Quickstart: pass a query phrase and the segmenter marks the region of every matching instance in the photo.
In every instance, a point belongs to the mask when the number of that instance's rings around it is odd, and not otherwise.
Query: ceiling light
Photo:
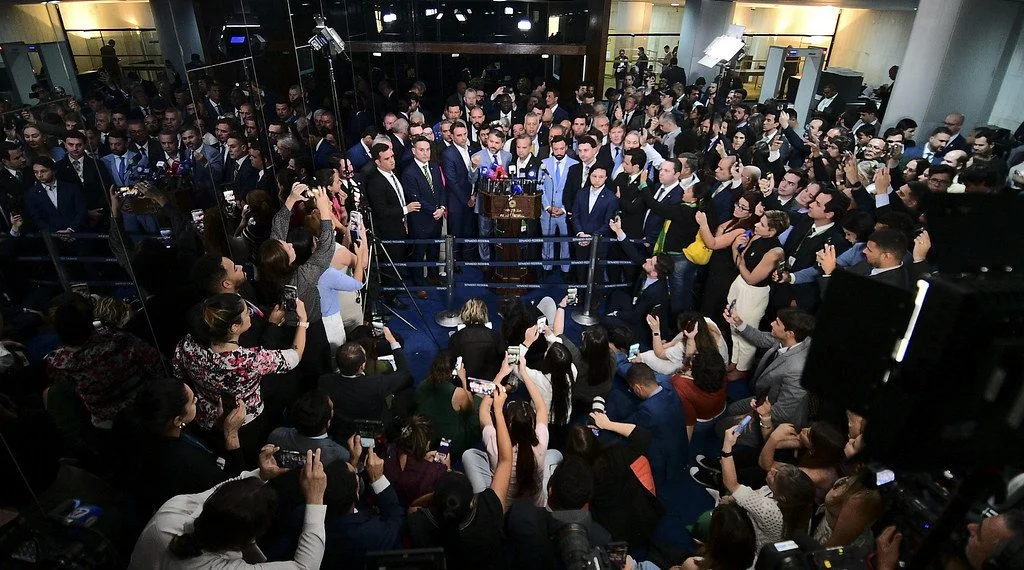
[[[428,16],[427,17],[436,15],[438,11],[436,8],[429,8],[425,10],[425,16]]]
[[[375,57],[382,57],[382,53],[380,52],[374,52],[371,54]]]
[[[505,7],[504,10],[504,14],[508,15],[512,15],[514,13],[514,9],[511,7]]]
[[[524,18],[518,22],[517,26],[520,31],[528,31],[532,29],[532,24],[529,20]]]
[[[444,14],[443,12],[438,12],[435,19],[437,20],[441,20],[443,18]]]
[[[385,23],[391,23],[396,21],[397,19],[397,15],[393,12],[388,12],[383,15],[382,20]]]
[[[456,19],[460,22],[464,22],[466,21],[466,17],[464,14],[460,13],[456,13],[455,15]]]
[[[678,3],[671,3],[670,5],[673,7],[678,7],[681,5]]]
[[[547,54],[542,54],[541,57],[543,59],[548,59],[549,57],[549,55]]]
[[[452,53],[451,56],[452,58],[456,58],[459,57],[460,54],[456,53]]]
[[[465,11],[466,13],[471,15],[472,14],[472,10],[470,9],[466,9]]]

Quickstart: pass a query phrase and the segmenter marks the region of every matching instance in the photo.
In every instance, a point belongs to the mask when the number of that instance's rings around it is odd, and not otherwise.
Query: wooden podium
[[[488,181],[488,188],[479,192],[482,202],[481,213],[494,221],[495,237],[504,238],[514,238],[527,237],[526,222],[539,220],[543,208],[542,197],[535,181],[514,181],[516,185],[522,187],[523,193],[511,194],[506,190],[512,186],[512,181],[506,180]],[[496,267],[490,276],[493,283],[500,284],[517,284],[535,281],[535,274],[530,267],[506,267]],[[506,262],[530,261],[526,244],[503,243],[494,245],[494,260]],[[521,290],[513,289],[503,290],[499,287],[499,294],[520,294]]]

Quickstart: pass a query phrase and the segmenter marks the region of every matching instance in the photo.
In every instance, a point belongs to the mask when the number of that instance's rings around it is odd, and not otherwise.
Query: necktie
[[[588,182],[589,178],[589,173],[590,167],[584,164],[583,167],[583,182],[582,182],[585,186]]]
[[[122,155],[118,159],[118,175],[121,182],[124,183],[124,179],[126,168],[125,159]]]
[[[561,161],[556,161],[555,171],[555,175],[556,181],[560,181],[562,178],[562,165]]]
[[[79,179],[84,181],[82,164],[80,159],[72,159],[72,163],[75,171]]]
[[[499,162],[496,154],[492,154],[492,165],[496,165],[500,163]]]
[[[151,113],[150,112],[149,108],[145,107],[142,107],[141,109],[144,117],[149,115]]]
[[[535,155],[536,153],[536,145],[533,143],[531,143],[530,147],[530,151],[531,155]]]
[[[21,171],[18,170],[14,172],[15,179],[16,178],[19,182],[23,181],[23,176]]]
[[[426,180],[431,191],[434,189],[432,179],[428,167],[425,163],[422,167],[423,173]]]
[[[618,160],[620,155],[621,149],[621,148],[616,146],[615,149],[615,159]]]
[[[765,359],[765,363],[763,367],[762,366],[762,371],[767,369],[780,355],[779,349],[769,354]]]
[[[666,189],[663,185],[659,190],[655,196],[655,200],[660,202],[666,193]]]
[[[404,209],[406,206],[403,190],[397,178],[393,173],[389,173],[392,183],[397,194],[401,205]]]

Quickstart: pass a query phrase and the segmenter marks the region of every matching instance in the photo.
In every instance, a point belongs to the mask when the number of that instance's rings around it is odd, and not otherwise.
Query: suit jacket
[[[467,208],[467,203],[473,191],[473,187],[469,169],[463,159],[461,154],[455,145],[451,145],[442,152],[441,169],[444,175],[448,197],[448,207],[450,211],[456,211],[460,212]]]
[[[108,204],[107,191],[111,183],[108,172],[99,163],[96,159],[86,156],[82,160],[83,180],[79,178],[71,162],[70,156],[66,156],[62,160],[56,163],[56,173],[57,179],[82,188],[86,203],[87,209],[107,208]]]
[[[685,428],[686,422],[681,403],[674,389],[667,385],[660,388],[658,392],[642,402],[637,410],[625,421],[648,429],[652,434],[652,442],[647,454],[656,487],[660,487],[680,477],[688,460],[688,445]]]
[[[794,272],[816,265],[816,254],[827,242],[835,246],[837,255],[846,251],[851,246],[845,238],[842,227],[837,223],[827,230],[812,237],[806,237],[813,226],[813,220],[807,218],[798,224],[793,226],[784,245],[784,250],[789,271]],[[772,287],[773,306],[777,307],[790,305],[791,301],[795,301],[799,307],[813,311],[820,301],[817,282],[798,284],[777,284]]]
[[[561,104],[557,104],[552,113],[553,124],[557,124],[564,120],[570,120],[570,114]]]
[[[545,211],[550,207],[556,207],[568,209],[573,205],[569,200],[564,191],[570,170],[580,163],[566,155],[560,177],[556,169],[556,162],[553,156],[549,156],[541,161],[545,173],[542,184],[543,188],[542,205]]]
[[[365,198],[369,203],[372,210],[373,231],[380,237],[384,239],[401,239],[407,237],[405,212],[394,187],[390,181],[375,168],[365,182]],[[398,180],[398,173],[393,171],[394,178]]]
[[[144,160],[150,163],[153,156],[163,157],[164,153],[158,141],[152,138],[149,138],[144,146],[145,153],[134,141],[128,142],[128,148],[131,152],[142,155]]]
[[[37,182],[27,194],[25,199],[26,215],[39,230],[55,231],[70,228],[78,231],[84,227],[87,211],[85,199],[80,187],[69,183],[57,180],[57,207],[54,207],[41,183]]]
[[[845,269],[836,268],[842,270],[902,289],[907,290],[911,289],[911,281],[912,277],[911,272],[905,264],[895,268],[872,275],[871,272],[873,268],[865,261],[864,261]],[[821,275],[817,278],[821,296],[824,298],[830,279],[830,276]]]
[[[329,395],[334,403],[334,415],[339,421],[334,422],[335,427],[353,420],[381,420],[387,423],[390,418],[386,416],[386,397],[412,386],[412,375],[403,349],[399,348],[393,352],[397,370],[386,374],[360,375],[348,377],[335,373],[322,375],[318,381],[318,387]]]
[[[659,276],[658,280],[644,288],[647,277],[646,273],[641,272],[631,292],[636,300],[631,310],[619,310],[617,317],[641,331],[646,325],[646,315],[651,314],[656,306],[661,305],[662,334],[668,334],[669,321],[667,317],[669,313],[670,294],[668,281],[669,275]],[[642,265],[645,260],[644,252],[640,251],[635,244],[626,239],[618,242],[624,253],[630,261],[637,265]]]
[[[31,169],[27,167],[21,170],[21,178],[20,180],[0,164],[0,200],[7,211],[14,209],[19,211],[23,208],[24,198],[28,190],[31,189],[35,182],[34,174]]]
[[[322,139],[316,148],[313,154],[313,160],[314,168],[319,170],[320,169],[328,168],[329,166],[328,158],[334,153],[335,149],[326,139]]]
[[[817,111],[818,103],[815,103],[812,109],[812,117],[819,117],[824,119],[830,124],[835,124],[845,110],[846,106],[845,102],[841,100],[837,94],[828,106],[822,111]]]
[[[141,156],[128,150],[123,156],[125,160],[125,171],[123,176],[119,173],[118,162],[118,157],[113,154],[106,155],[100,158],[100,161],[106,166],[110,181],[115,186],[122,187],[131,185],[131,177],[130,173],[133,166],[141,160]]]
[[[606,241],[612,234],[608,224],[609,220],[613,218],[619,206],[619,201],[610,185],[606,184],[602,189],[592,209],[589,208],[589,198],[591,186],[587,186],[576,195],[576,201],[573,208],[574,215],[572,219],[574,232],[595,235],[600,234]]]
[[[629,115],[627,121],[627,115],[624,109],[623,114],[623,121],[625,124],[625,129],[627,133],[634,130],[638,130],[643,126],[645,114],[642,108],[639,107],[633,110],[632,115]]]
[[[339,515],[329,515],[325,521],[326,533],[326,544],[323,560],[323,568],[363,568],[366,552],[394,550],[401,547],[401,536],[405,518],[405,510],[400,503],[393,485],[389,485],[375,497],[376,510],[360,506],[356,512]],[[363,495],[372,493],[368,485]],[[304,512],[304,507],[298,508]]]
[[[415,160],[403,170],[400,180],[403,186],[406,203],[418,202],[422,205],[420,211],[408,214],[409,235],[415,238],[440,236],[442,221],[433,219],[433,213],[440,207],[447,203],[446,193],[440,169],[437,165],[428,163],[429,170],[433,187],[429,184],[419,164]]]
[[[532,180],[539,180],[541,173],[541,159],[535,156],[530,156],[525,165],[521,170],[518,166],[518,160],[514,155],[506,166],[510,171],[510,177],[512,174],[511,170],[515,170],[514,175],[515,178],[524,178]],[[534,172],[533,176],[528,175],[529,172]]]
[[[346,154],[352,165],[354,170],[357,171],[372,160],[370,155],[363,147],[360,141],[356,143],[356,144],[349,148]]]
[[[193,197],[200,199],[194,202],[196,207],[208,207],[217,203],[216,187],[223,178],[224,166],[221,153],[216,148],[204,143],[199,148],[206,160],[205,164],[192,158],[192,165]],[[191,156],[194,152],[185,149],[182,155]],[[275,190],[271,195],[277,195]]]
[[[493,162],[493,156],[496,156],[500,165],[507,167],[508,163],[512,159],[512,155],[504,150],[500,150],[493,155],[488,149],[482,149],[471,155],[471,159],[479,157],[480,161],[478,166],[469,172],[469,177],[473,184],[474,192],[478,191],[482,189],[482,185],[478,184],[483,180],[482,172],[490,169]],[[475,206],[474,211],[478,214],[483,214],[483,199],[478,199]]]
[[[210,124],[220,116],[231,110],[231,104],[222,100],[216,108],[208,96],[204,98],[202,103],[206,111],[207,124]]]
[[[943,156],[947,153],[954,150],[962,150],[970,153],[972,149],[965,139],[962,133],[960,133],[950,138],[950,139],[939,155]]]
[[[773,424],[792,423],[799,429],[809,424],[808,393],[802,386],[800,381],[806,361],[810,351],[811,339],[806,339],[781,354],[777,354],[782,345],[769,333],[759,330],[754,326],[748,325],[737,332],[742,338],[756,347],[768,350],[759,361],[751,377],[755,395],[760,397],[766,394],[772,405],[771,413]]]
[[[583,174],[584,166],[582,162],[577,162],[568,168],[563,189],[565,202],[569,208],[570,214],[574,214],[572,208],[575,204],[576,195],[581,189],[590,185],[589,176],[585,179]],[[610,179],[612,168],[610,164],[600,162],[595,156],[594,166],[600,165],[606,168]]]
[[[716,180],[710,191],[710,196],[714,211],[714,219],[715,227],[723,223],[731,218],[734,206],[741,192],[740,187],[733,187],[730,181],[726,187],[722,189],[722,184]]]
[[[639,174],[634,182],[630,184],[630,176],[624,172],[616,177],[614,184],[618,192],[619,198],[620,217],[622,224],[622,228],[628,237],[635,239],[643,237],[643,216],[647,209],[640,195],[640,179]]]
[[[655,200],[661,186],[657,183],[648,183],[646,189],[641,192],[641,197],[649,212],[642,221],[642,229],[643,235],[648,244],[653,245],[662,229],[664,220],[668,217],[672,217],[680,207],[682,200],[682,189],[677,183],[659,200]]]
[[[598,162],[605,165],[611,165],[609,172],[608,171],[609,177],[611,177],[613,170],[621,165],[624,152],[625,152],[620,143],[617,157],[612,151],[612,145],[610,141],[606,144],[602,145],[596,157]]]
[[[224,181],[225,185],[234,185],[236,199],[240,200],[244,200],[246,195],[257,187],[258,183],[258,171],[253,167],[250,157],[246,156],[239,165],[229,157],[229,161],[225,166],[223,173]]]
[[[904,164],[909,161],[923,158],[925,149],[927,143],[905,149],[902,160]],[[948,146],[938,153],[933,154],[929,161],[932,164],[941,164],[944,153],[948,147]]]

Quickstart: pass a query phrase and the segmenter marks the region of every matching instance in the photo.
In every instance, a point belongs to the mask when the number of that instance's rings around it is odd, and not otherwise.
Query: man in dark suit
[[[925,264],[913,263],[915,270],[907,267],[904,262],[907,255],[908,241],[906,234],[893,228],[881,228],[872,233],[868,239],[863,250],[864,261],[845,269],[851,273],[862,276],[906,290],[910,290],[912,277],[916,278]],[[819,288],[823,298],[830,278],[837,267],[835,246],[826,244],[816,256],[823,273],[818,279]]]
[[[420,203],[420,210],[408,214],[409,236],[413,239],[435,239],[441,236],[442,222],[446,207],[447,198],[443,178],[437,165],[430,162],[431,142],[422,136],[416,136],[412,142],[412,152],[414,160],[403,170],[401,180],[407,203]],[[410,260],[416,262],[438,262],[440,246],[436,244],[415,244]],[[440,284],[438,267],[428,267],[426,281],[422,267],[411,268],[413,281],[416,285],[423,285],[427,282],[436,285]],[[416,294],[421,298],[427,298],[426,291],[421,291]]]
[[[259,180],[258,171],[253,167],[249,154],[248,142],[240,136],[232,134],[227,141],[228,155],[229,159],[224,168],[224,174],[223,185],[234,189],[236,200],[244,201],[246,195],[257,187]]]
[[[24,151],[15,143],[3,141],[0,145],[0,186],[0,205],[5,211],[8,217],[8,223],[12,211],[22,212],[24,206],[24,199],[27,192],[33,185],[35,181],[32,169],[27,166]]]
[[[598,234],[603,238],[598,250],[598,260],[607,259],[608,241],[611,235],[608,223],[613,218],[618,209],[618,200],[613,189],[606,184],[608,177],[608,168],[598,164],[590,171],[589,184],[576,194],[573,210],[574,214],[572,220],[575,237],[592,238]],[[574,243],[573,248],[576,259],[585,261],[590,258],[592,241]],[[579,283],[586,282],[588,269],[586,265],[576,265],[576,276]],[[595,271],[595,282],[602,282],[603,266]]]
[[[150,137],[144,122],[140,119],[138,120],[130,120],[127,125],[129,137],[128,150],[133,153],[141,155],[144,164],[149,164],[151,157],[160,156],[160,146],[158,141]]]
[[[325,138],[328,133],[315,129],[311,129],[310,134],[310,141],[313,146],[313,161],[314,169],[318,170],[329,167],[329,158],[336,150],[332,144]]]
[[[662,386],[657,383],[654,371],[647,364],[638,363],[631,365],[626,376],[626,384],[630,392],[642,401],[636,411],[627,418],[616,418],[617,420],[643,427],[652,432],[652,444],[646,453],[656,487],[663,488],[682,474],[689,458],[684,415],[679,397],[670,386]]]
[[[850,200],[844,193],[833,190],[821,190],[808,206],[807,220],[794,227],[784,243],[787,270],[777,277],[781,282],[774,285],[771,292],[772,300],[771,306],[777,309],[790,306],[794,300],[798,306],[807,310],[813,310],[817,307],[820,297],[816,283],[793,284],[792,273],[817,264],[817,253],[827,244],[834,246],[837,254],[841,254],[850,247],[840,223],[843,215],[849,210]]]
[[[645,165],[646,155],[642,149],[635,148],[625,152],[622,163],[622,171],[614,181],[614,185],[619,202],[619,216],[623,230],[629,239],[643,239],[643,217],[647,210],[640,195],[641,188],[647,185]],[[608,267],[610,282],[615,283],[635,281],[638,268],[634,265],[613,265]],[[629,260],[619,243],[612,242],[609,252],[609,259],[620,261]]]
[[[421,204],[417,202],[406,202],[404,190],[396,172],[396,158],[391,147],[383,143],[378,143],[371,147],[371,155],[374,159],[374,168],[366,178],[364,198],[368,201],[371,211],[372,230],[378,238],[385,240],[405,240],[408,236],[407,215],[421,211]],[[383,245],[391,261],[397,263],[406,261],[407,253],[405,245],[400,242]],[[394,286],[406,276],[407,272],[400,267],[395,271],[382,265],[382,276]],[[384,296],[394,300],[394,293]],[[401,308],[405,304],[394,302]]]
[[[576,205],[576,194],[590,183],[590,172],[600,164],[609,174],[611,170],[611,165],[598,162],[597,157],[599,146],[596,138],[586,135],[577,140],[577,152],[579,162],[570,166],[567,172],[563,189],[563,203],[571,208]],[[570,217],[574,214],[570,208],[569,213]]]
[[[653,247],[662,229],[666,214],[670,214],[681,205],[682,191],[678,183],[680,166],[679,160],[671,159],[662,162],[658,170],[659,185],[655,187],[649,184],[645,189],[648,196],[645,199],[642,191],[641,196],[647,209],[643,217],[642,226],[642,231],[645,242],[649,247]]]
[[[830,124],[835,124],[838,120],[845,110],[846,105],[839,96],[836,87],[832,84],[826,84],[822,91],[821,98],[816,105],[812,116],[823,119]]]
[[[663,328],[661,334],[666,334],[669,324],[669,279],[673,271],[673,261],[667,254],[661,253],[648,258],[628,239],[619,222],[613,219],[608,225],[627,258],[641,266],[642,272],[631,290],[617,289],[609,295],[607,304],[608,316],[602,319],[605,328],[610,330],[618,323],[624,324],[633,331],[636,338],[650,344],[651,329],[646,322],[646,315],[651,314],[660,316]]]
[[[524,133],[512,139],[511,143],[512,149],[512,158],[508,164],[510,175],[516,178],[525,178],[535,180],[539,179],[541,168],[541,159],[531,152],[532,138]]]
[[[626,97],[623,109],[622,121],[625,127],[626,132],[638,130],[643,126],[644,120],[644,112],[640,105],[641,100],[639,96],[635,95],[630,95]]]
[[[79,186],[57,180],[55,163],[50,157],[40,157],[31,162],[36,183],[25,196],[25,206],[27,217],[38,230],[67,234],[84,229],[87,213],[85,198]]]
[[[715,172],[715,180],[712,185],[709,196],[713,209],[714,216],[713,221],[715,227],[726,221],[731,217],[734,205],[741,191],[738,176],[740,167],[736,156],[727,156],[719,160]]]
[[[568,110],[559,105],[559,100],[560,94],[558,90],[554,88],[549,88],[545,96],[545,102],[547,109],[551,111],[553,124],[557,124],[570,119],[570,114]]]
[[[340,372],[325,374],[318,379],[318,388],[329,395],[334,403],[335,426],[350,425],[353,420],[366,420],[383,421],[386,429],[406,417],[411,408],[413,379],[404,350],[386,325],[383,329],[383,337],[390,344],[395,363],[395,371],[366,375],[366,352],[358,342],[347,342],[338,349],[335,357]]]
[[[944,154],[950,150],[946,148],[952,136],[950,129],[944,126],[935,128],[931,133],[928,140],[924,145],[920,145],[906,149],[903,155],[904,164],[912,160],[919,159],[923,159],[934,165],[941,164]]]
[[[327,542],[323,558],[324,567],[363,567],[366,552],[394,550],[401,547],[400,543],[405,513],[394,487],[384,475],[384,461],[371,449],[366,449],[367,457],[364,471],[367,485],[360,485],[360,474],[354,471],[344,462],[336,462],[324,467],[330,490],[324,497],[329,513],[324,522]],[[298,511],[305,512],[305,507],[299,506],[295,512],[294,530],[298,531],[301,527]],[[363,495],[374,494],[371,507]]]
[[[107,206],[107,190],[111,184],[106,169],[100,166],[98,160],[87,156],[85,152],[86,139],[84,134],[79,131],[71,131],[65,137],[64,145],[67,152],[65,157],[56,163],[58,181],[66,182],[82,188],[88,212],[88,224],[95,228],[102,220],[104,210]]]
[[[464,238],[472,237],[477,224],[474,212],[475,200],[470,172],[473,167],[468,146],[468,132],[465,124],[460,121],[451,125],[451,133],[453,144],[442,152],[441,168],[446,182],[449,232],[452,236]],[[466,260],[466,255],[471,255],[476,248],[469,244],[464,244],[462,248],[462,259]]]

